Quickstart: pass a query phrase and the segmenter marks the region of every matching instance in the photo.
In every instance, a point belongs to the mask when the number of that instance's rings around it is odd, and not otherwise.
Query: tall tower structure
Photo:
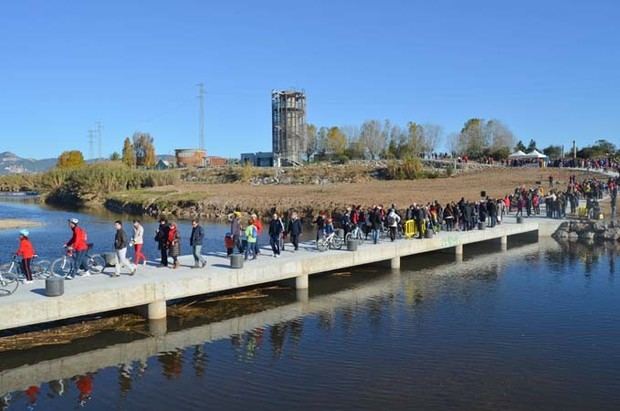
[[[272,93],[272,141],[274,160],[275,165],[289,166],[301,163],[306,142],[306,97],[303,91],[290,90],[282,91],[274,90]]]

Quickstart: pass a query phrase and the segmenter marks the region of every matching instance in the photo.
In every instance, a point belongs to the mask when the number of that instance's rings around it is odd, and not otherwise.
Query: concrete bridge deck
[[[464,245],[497,239],[506,245],[509,237],[530,232],[552,231],[542,225],[543,219],[530,219],[522,224],[516,224],[513,219],[507,219],[503,224],[491,229],[462,232],[442,232],[431,239],[398,240],[394,243],[384,242],[377,245],[365,243],[355,252],[340,250],[318,252],[312,244],[302,244],[298,252],[284,252],[281,258],[275,259],[266,248],[256,261],[247,261],[243,269],[230,269],[228,259],[224,254],[208,256],[209,264],[203,269],[192,269],[188,267],[193,261],[190,256],[181,257],[182,267],[176,270],[158,268],[149,266],[140,268],[135,276],[122,275],[118,278],[111,278],[107,275],[96,275],[65,282],[65,293],[62,297],[45,297],[42,282],[21,286],[13,295],[0,298],[0,308],[11,315],[0,316],[0,330],[4,330],[123,309],[146,306],[149,320],[166,318],[166,302],[170,300],[226,291],[268,283],[294,279],[297,289],[308,288],[308,277],[315,274],[384,261],[390,261],[392,268],[400,268],[400,258],[417,254],[452,248],[457,255],[462,255]]]
[[[308,299],[307,290],[300,290],[296,301],[274,308],[176,331],[166,332],[165,328],[160,334],[152,330],[155,335],[142,337],[130,342],[117,343],[104,347],[90,348],[81,344],[72,346],[76,352],[69,354],[64,353],[33,364],[27,352],[23,353],[17,352],[13,354],[14,365],[6,367],[0,366],[0,395],[49,382],[53,380],[69,379],[75,376],[93,373],[105,368],[147,361],[150,357],[166,352],[171,352],[228,338],[261,328],[291,321],[304,316],[322,313],[335,313],[338,309],[362,305],[369,300],[381,296],[391,295],[413,280],[409,277],[401,276],[399,272],[395,272],[391,275],[384,275],[343,290],[314,296]],[[468,270],[482,270],[496,267],[499,272],[501,266],[531,253],[550,248],[549,244],[534,243],[509,249],[507,253],[490,253],[459,263],[449,263],[425,269],[423,273],[449,275]],[[416,279],[416,288],[427,297],[435,290],[431,282],[427,288],[426,275]]]

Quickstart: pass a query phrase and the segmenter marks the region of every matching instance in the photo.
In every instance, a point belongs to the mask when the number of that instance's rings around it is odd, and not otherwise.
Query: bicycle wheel
[[[341,237],[335,236],[334,237],[332,241],[332,247],[335,249],[340,250],[342,247],[344,243],[343,239]]]
[[[70,258],[64,257],[56,260],[51,264],[50,273],[58,277],[64,278],[71,273],[73,267],[73,263]]]
[[[4,296],[8,296],[14,293],[17,289],[19,285],[18,277],[14,274],[8,273],[4,273],[0,275],[0,297]]]
[[[105,259],[100,255],[96,254],[91,256],[90,256],[87,261],[87,267],[90,272],[98,274],[103,272],[106,268],[106,264]]]
[[[44,279],[49,278],[51,274],[50,270],[51,266],[51,262],[48,260],[38,260],[32,264],[32,268],[33,276],[38,279]]]
[[[322,252],[327,251],[328,247],[327,241],[324,239],[319,239],[317,243],[317,249]]]
[[[350,232],[345,235],[345,242],[347,242],[347,243],[351,240],[352,240],[354,236],[353,237],[353,233]]]

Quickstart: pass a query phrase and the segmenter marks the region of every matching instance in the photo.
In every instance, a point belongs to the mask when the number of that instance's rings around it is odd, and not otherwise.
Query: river
[[[491,244],[466,248],[464,261],[457,264],[451,254],[435,253],[404,259],[399,272],[376,265],[311,278],[309,298],[301,298],[291,289],[269,290],[265,298],[200,304],[191,318],[169,318],[167,335],[151,336],[146,333],[107,332],[64,345],[0,353],[0,388],[9,390],[4,397],[5,409],[67,410],[82,407],[93,410],[240,410],[253,409],[264,410],[404,410],[419,409],[488,410],[505,409],[620,410],[620,285],[616,283],[618,248],[574,243],[561,245],[550,239],[535,243],[514,243],[504,254]],[[0,218],[8,216],[45,222],[45,227],[30,230],[41,255],[58,255],[69,234],[65,219],[78,214],[95,245],[108,248],[114,232],[109,222],[119,216],[79,214],[20,203],[0,203]],[[207,225],[208,247],[221,247],[225,226]],[[0,255],[12,253],[16,240],[14,232],[1,232]],[[147,253],[155,254],[154,243],[147,241]],[[155,222],[146,222],[147,233],[154,231]],[[182,223],[181,230],[188,234],[189,227]]]

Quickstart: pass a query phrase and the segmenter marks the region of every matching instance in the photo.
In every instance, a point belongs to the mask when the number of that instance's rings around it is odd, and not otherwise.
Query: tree
[[[72,150],[70,151],[66,151],[62,153],[59,157],[57,161],[57,167],[61,169],[75,168],[84,166],[85,164],[84,158],[82,152],[78,150]]]
[[[424,134],[422,126],[414,122],[409,122],[407,125],[408,134],[407,145],[403,151],[407,152],[407,155],[420,156],[423,152],[425,148]],[[401,153],[401,158],[405,157]]]
[[[327,131],[326,140],[326,149],[327,153],[335,157],[340,157],[345,153],[346,147],[346,138],[344,134],[338,127],[332,127]]]
[[[490,151],[493,152],[506,151],[510,151],[514,144],[515,137],[509,128],[500,121],[494,119],[487,122],[484,127],[484,131],[486,135],[485,139],[490,145]]]
[[[139,132],[135,132],[132,137],[136,160],[136,165],[149,168],[154,167],[156,163],[156,157],[155,153],[154,140],[152,136],[148,133]]]
[[[327,137],[329,129],[326,127],[322,127],[318,130],[317,137],[317,147],[316,154],[318,154],[320,158],[325,158],[328,149],[327,146]]]
[[[318,145],[317,134],[317,130],[316,126],[311,124],[306,124],[306,140],[305,149],[306,161],[309,162],[312,157],[317,151]]]
[[[558,159],[562,157],[563,151],[561,146],[557,145],[549,145],[549,146],[543,149],[543,153],[549,157],[551,159]]]
[[[477,118],[471,118],[464,125],[459,136],[459,151],[464,154],[465,154],[472,158],[478,158],[482,157],[489,144],[488,143],[486,134],[484,132],[484,120]]]
[[[360,135],[360,141],[366,150],[371,159],[375,159],[384,151],[386,144],[386,135],[383,131],[381,123],[377,120],[367,120],[362,125]]]
[[[422,126],[422,130],[424,146],[424,152],[431,154],[435,152],[436,149],[440,142],[443,131],[441,126],[434,124],[426,124]]]
[[[122,160],[125,165],[132,168],[136,166],[136,157],[134,147],[129,137],[124,140],[124,144],[122,152]]]
[[[515,148],[514,146],[515,151],[520,151],[524,152],[528,149],[526,147],[520,139],[515,146]]]
[[[113,152],[110,156],[109,159],[112,161],[120,161],[122,157],[120,156],[122,155],[117,152]]]
[[[535,140],[533,139],[531,139],[528,145],[527,150],[529,152],[533,151],[533,150],[537,149],[537,145]]]

